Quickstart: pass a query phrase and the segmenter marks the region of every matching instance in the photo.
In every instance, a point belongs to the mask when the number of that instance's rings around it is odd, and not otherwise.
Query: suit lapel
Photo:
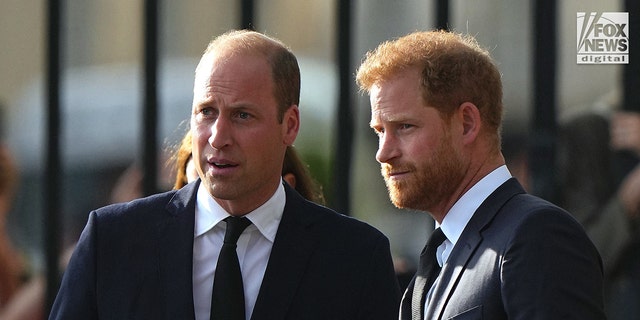
[[[315,220],[311,207],[295,192],[285,183],[286,203],[263,280],[253,313],[252,319],[284,319],[294,298],[300,281],[304,273],[319,237],[315,236],[310,228]]]
[[[504,183],[489,196],[480,206],[473,215],[461,235],[442,270],[440,279],[434,288],[433,297],[433,302],[425,312],[427,319],[441,319],[444,309],[456,287],[470,259],[473,255],[482,241],[482,231],[488,227],[495,216],[506,202],[515,195],[525,192],[516,179],[512,178]]]
[[[441,276],[434,288],[432,299],[433,303],[430,304],[425,312],[427,319],[439,319],[442,315],[443,310],[458,282],[459,277],[461,276],[469,260],[481,242],[482,238],[475,228],[470,229],[468,224],[461,237],[458,241],[447,262],[444,266],[441,272]],[[439,316],[434,318],[434,314]]]
[[[193,248],[194,223],[195,219],[195,197],[199,181],[188,185],[177,192],[167,205],[165,213],[157,224],[158,238],[159,282],[164,285],[162,289],[164,301],[159,305],[165,309],[166,319],[172,319],[185,318],[185,315],[191,315],[187,318],[194,318],[192,276]]]

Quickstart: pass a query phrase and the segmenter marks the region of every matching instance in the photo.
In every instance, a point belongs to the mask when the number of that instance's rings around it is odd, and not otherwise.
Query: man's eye
[[[242,119],[246,119],[250,118],[250,114],[246,112],[239,112],[238,115],[238,117]]]

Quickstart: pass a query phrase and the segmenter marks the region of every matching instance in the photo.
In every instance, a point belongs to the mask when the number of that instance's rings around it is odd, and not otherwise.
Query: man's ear
[[[287,173],[283,175],[283,179],[293,188],[295,189],[296,187],[296,176],[292,173]]]
[[[284,141],[283,142],[287,145],[292,145],[296,138],[299,130],[300,122],[299,110],[297,105],[291,105],[285,112],[283,116],[282,124],[283,136]]]
[[[463,142],[468,143],[473,142],[479,134],[482,125],[481,120],[480,112],[477,106],[470,102],[465,102],[460,105],[459,110],[461,114],[462,123],[463,127]]]

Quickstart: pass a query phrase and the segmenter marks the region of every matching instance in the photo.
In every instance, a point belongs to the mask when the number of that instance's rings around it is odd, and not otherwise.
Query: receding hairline
[[[273,92],[280,110],[279,115],[280,120],[288,107],[299,104],[300,98],[300,71],[297,59],[295,55],[290,48],[278,39],[262,33],[250,30],[232,30],[214,38],[207,46],[195,71],[197,79],[202,64],[206,61],[218,60],[218,61],[235,56],[250,56],[262,59],[269,65],[272,80],[274,85]]]
[[[203,54],[203,56],[211,53],[215,51],[225,52],[230,54],[252,52],[261,53],[267,56],[278,50],[290,50],[284,43],[277,39],[255,31],[247,30],[232,30],[216,37],[209,43]]]
[[[248,30],[232,30],[213,38],[206,47],[201,57],[200,62],[195,70],[197,74],[201,62],[206,58],[214,55],[220,58],[223,58],[239,54],[249,54],[263,56],[267,59],[269,56],[269,52],[276,50],[279,46],[283,46],[282,43],[269,37],[257,32]]]

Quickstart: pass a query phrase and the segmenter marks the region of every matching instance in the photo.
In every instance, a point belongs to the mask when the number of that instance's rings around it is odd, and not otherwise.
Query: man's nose
[[[385,133],[379,136],[379,144],[378,149],[376,153],[376,160],[381,163],[386,163],[399,155],[398,146],[396,139],[391,135]]]
[[[209,140],[210,145],[215,149],[221,149],[230,144],[231,144],[231,126],[228,121],[225,117],[219,116],[216,120],[211,126],[211,134]]]

